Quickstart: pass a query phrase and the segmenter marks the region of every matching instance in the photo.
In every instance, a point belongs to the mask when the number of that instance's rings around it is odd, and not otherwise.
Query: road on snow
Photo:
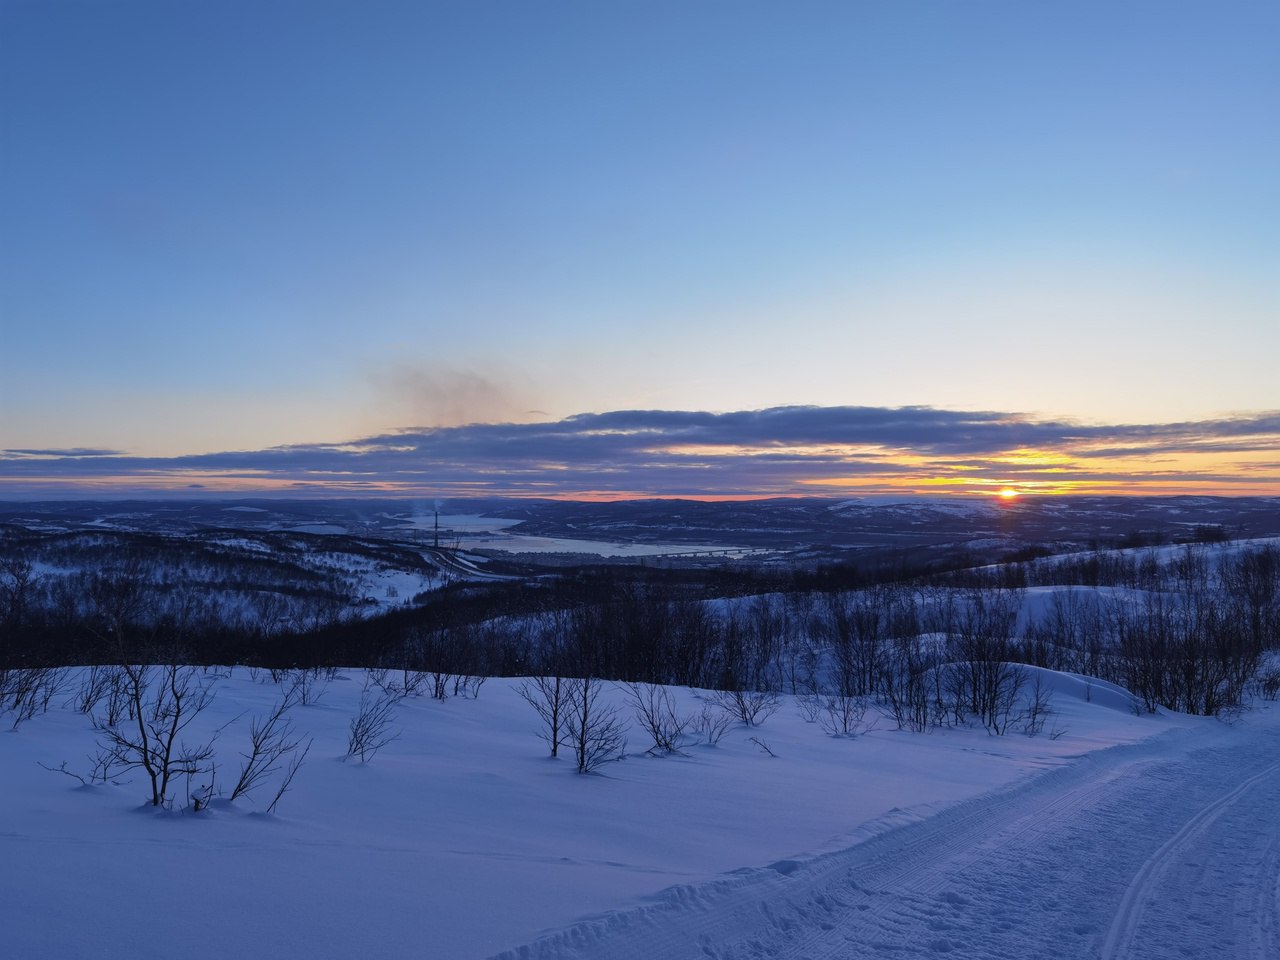
[[[1280,706],[1265,704],[1231,725],[1209,722],[1197,729],[1173,731],[1143,743],[1100,751],[996,793],[972,799],[839,852],[740,871],[704,884],[671,888],[635,908],[591,918],[500,955],[501,960],[842,960],[930,957],[1024,960],[1039,957],[1163,960],[1170,958],[1276,960],[1280,949]]]

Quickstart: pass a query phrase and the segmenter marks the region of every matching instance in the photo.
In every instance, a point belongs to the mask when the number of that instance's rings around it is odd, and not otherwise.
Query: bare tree
[[[827,640],[830,657],[829,671],[836,694],[843,697],[860,697],[871,692],[881,671],[890,615],[897,596],[887,586],[854,592],[826,595],[814,622],[817,632]]]
[[[550,677],[542,676],[530,678],[521,682],[516,691],[537,712],[542,724],[538,735],[548,743],[551,757],[556,757],[564,735],[569,707],[569,684],[573,682],[556,675]]]
[[[943,676],[958,723],[968,714],[977,717],[991,733],[1003,734],[1013,720],[1019,693],[1026,678],[1025,669],[1013,662],[1018,654],[1012,639],[1023,597],[1018,590],[973,588],[966,593],[953,621],[947,643],[948,664]]]
[[[1280,639],[1280,547],[1268,544],[1260,547],[1243,549],[1235,558],[1225,558],[1220,574],[1229,595],[1244,605],[1249,629],[1255,644],[1259,649],[1275,646]]]
[[[478,699],[480,690],[489,677],[482,675],[466,675],[462,677],[461,690],[461,695],[470,697],[473,699]],[[455,696],[460,692],[455,688]]]
[[[1022,731],[1033,738],[1041,733],[1053,713],[1051,692],[1044,687],[1041,675],[1037,673],[1027,696],[1025,708],[1022,715]],[[1051,738],[1058,739],[1051,731]]]
[[[625,724],[619,720],[615,707],[600,703],[600,696],[603,691],[603,680],[588,676],[583,678],[568,680],[568,708],[566,729],[569,742],[573,748],[579,774],[591,772],[604,763],[622,758],[625,748]]]
[[[918,635],[896,637],[892,642],[883,664],[879,690],[886,710],[899,728],[919,733],[927,731],[934,716],[943,713],[935,706],[941,698],[940,677],[937,670],[937,655],[925,647]]]
[[[449,696],[449,687],[454,681],[457,675],[443,670],[433,670],[428,673],[430,684],[431,699],[444,700]]]
[[[198,668],[169,663],[161,666],[120,665],[124,696],[127,702],[127,715],[112,722],[110,716],[94,715],[93,721],[103,747],[116,770],[142,769],[147,776],[151,790],[150,804],[154,806],[169,806],[172,802],[172,790],[177,777],[189,778],[210,771],[213,754],[212,741],[189,745],[181,739],[182,733],[213,699],[213,690]]]

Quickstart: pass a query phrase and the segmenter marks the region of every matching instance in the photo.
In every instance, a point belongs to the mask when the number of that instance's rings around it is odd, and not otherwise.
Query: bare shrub
[[[311,667],[288,671],[280,680],[286,691],[286,696],[294,699],[298,705],[306,706],[316,704],[326,691],[329,684],[337,675],[337,669],[329,667]]]
[[[1280,694],[1280,667],[1272,666],[1260,671],[1258,678],[1259,688],[1264,699],[1275,702]]]
[[[967,716],[975,717],[990,734],[1003,735],[1023,718],[1020,706],[1022,691],[1028,677],[1027,670],[1019,664],[999,661],[983,661],[979,660],[948,664],[941,668],[947,700],[957,723],[964,722]]]
[[[280,800],[289,790],[296,775],[306,758],[313,742],[309,740],[301,752],[295,752],[289,762],[273,796],[271,803],[266,808],[266,813],[274,813]]]
[[[115,726],[127,719],[133,719],[135,715],[133,699],[130,695],[130,678],[125,669],[117,664],[103,668],[106,672],[106,686],[105,695],[100,702],[104,704],[101,718],[108,726]],[[94,710],[91,715],[96,723],[100,715]]]
[[[401,669],[400,676],[400,688],[405,697],[419,697],[427,687],[427,675],[422,671],[406,668]]]
[[[302,736],[296,736],[287,714],[295,702],[287,693],[267,716],[255,717],[250,726],[250,752],[240,754],[244,761],[229,798],[232,802],[243,796],[249,796],[285,766],[289,780],[297,770],[293,768],[293,760],[302,744]],[[309,741],[300,756],[305,756],[310,747]],[[277,801],[283,791],[276,795]]]
[[[779,694],[769,691],[735,690],[720,690],[710,695],[708,699],[735,720],[746,726],[755,726],[761,724],[779,708],[780,702]]]
[[[870,698],[863,696],[852,696],[835,694],[821,697],[818,722],[826,734],[839,737],[855,737],[867,732],[875,726],[875,719],[868,721],[866,717]]]
[[[701,711],[694,721],[695,728],[703,739],[708,745],[715,746],[723,737],[733,722],[733,718],[724,711],[705,702]]]
[[[113,681],[112,673],[116,668],[109,666],[95,665],[88,668],[83,674],[79,685],[69,704],[78,711],[89,715],[110,690]]]
[[[808,693],[797,696],[796,700],[800,715],[806,723],[817,723],[822,710],[822,698],[815,693]]]
[[[666,687],[648,683],[627,683],[626,687],[628,699],[634,709],[637,722],[654,742],[648,753],[676,753],[692,718],[678,713],[674,699]]]
[[[66,678],[62,671],[46,667],[32,667],[0,670],[0,712],[7,710],[13,714],[12,729],[17,730],[22,723],[47,710],[52,699],[64,686]]]
[[[375,693],[371,685],[366,685],[362,691],[358,713],[350,720],[347,758],[358,757],[362,763],[371,761],[380,750],[399,737],[399,731],[393,729],[394,707],[401,697],[380,691]]]
[[[64,774],[76,780],[84,786],[90,786],[104,784],[122,785],[120,781],[114,780],[117,770],[112,754],[105,750],[100,749],[97,753],[89,756],[90,766],[88,774],[81,774],[69,769],[65,760],[57,768],[38,762],[43,769]]]

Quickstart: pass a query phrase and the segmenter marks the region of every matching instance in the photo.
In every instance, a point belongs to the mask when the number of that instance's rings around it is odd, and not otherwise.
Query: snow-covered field
[[[142,776],[123,786],[84,787],[39,765],[85,769],[95,739],[86,717],[60,705],[0,738],[0,921],[5,955],[17,958],[434,957],[865,957],[953,955],[971,957],[1276,956],[1280,712],[1263,703],[1236,724],[1178,716],[1134,716],[1119,697],[1060,674],[1052,676],[1057,737],[991,736],[980,728],[901,733],[886,721],[858,739],[830,738],[802,718],[791,699],[759,728],[733,728],[717,746],[690,744],[682,756],[650,757],[634,725],[627,758],[584,777],[564,758],[548,758],[533,713],[509,680],[489,680],[477,698],[406,699],[395,708],[398,737],[367,764],[342,759],[365,674],[348,670],[332,682],[317,703],[292,710],[295,728],[315,739],[308,759],[274,816],[261,812],[269,798],[217,803],[201,813],[157,812],[146,806]],[[197,723],[218,734],[219,781],[234,782],[250,719],[279,699],[280,689],[237,668]],[[693,691],[680,690],[681,704],[700,708]]]

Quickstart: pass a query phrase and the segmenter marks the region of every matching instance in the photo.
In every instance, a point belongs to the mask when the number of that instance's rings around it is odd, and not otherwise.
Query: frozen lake
[[[441,545],[456,546],[466,550],[494,550],[516,553],[577,553],[608,557],[646,557],[672,555],[723,555],[734,558],[743,557],[762,552],[757,549],[728,545],[673,543],[638,543],[511,534],[504,532],[521,520],[489,517],[476,514],[440,514]],[[404,528],[430,532],[435,529],[435,516],[428,514],[405,519]]]
[[[744,557],[761,551],[751,548],[721,545],[662,543],[647,543],[643,544],[563,538],[497,534],[487,537],[467,537],[460,540],[459,545],[466,550],[499,550],[518,553],[581,553],[609,557],[640,557],[673,555],[724,555],[730,557]]]

